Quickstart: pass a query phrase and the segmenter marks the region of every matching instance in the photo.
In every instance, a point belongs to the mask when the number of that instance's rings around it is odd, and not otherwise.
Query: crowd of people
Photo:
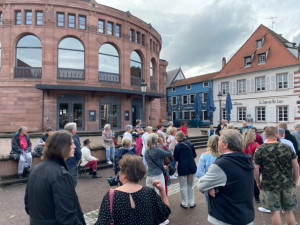
[[[194,184],[195,176],[198,177],[197,189],[204,194],[208,210],[208,221],[213,225],[245,224],[249,225],[254,224],[254,201],[263,205],[258,209],[263,212],[271,212],[272,224],[282,224],[280,212],[284,211],[287,225],[295,225],[296,221],[293,212],[297,206],[295,189],[299,181],[300,125],[295,125],[295,131],[290,133],[286,123],[281,123],[276,127],[268,126],[264,128],[264,132],[260,135],[255,127],[248,126],[245,121],[240,131],[224,119],[215,130],[212,125],[207,132],[208,138],[207,151],[201,154],[197,166],[195,159],[197,155],[194,147],[188,138],[187,124],[183,123],[179,131],[170,121],[165,132],[163,123],[158,123],[155,133],[150,125],[143,130],[139,119],[136,127],[128,125],[122,139],[120,148],[116,150],[114,133],[112,132],[109,124],[105,125],[103,135],[103,145],[106,151],[106,162],[113,165],[117,187],[109,190],[103,199],[96,224],[169,224],[168,218],[171,212],[168,197],[168,187],[173,179],[179,179],[181,198],[180,207],[184,209],[196,207]],[[31,153],[31,144],[26,127],[21,127],[12,140],[12,154],[19,154],[19,164],[18,171],[19,177],[26,176],[30,173],[25,196],[25,209],[29,216],[31,224],[85,224],[82,212],[75,189],[77,183],[78,167],[89,168],[93,178],[101,178],[97,173],[97,164],[99,160],[91,155],[91,143],[89,139],[84,140],[82,149],[77,132],[76,123],[69,123],[65,125],[65,131],[49,132],[43,145],[42,162],[31,171],[32,160]],[[140,181],[146,177],[146,187],[141,186]]]

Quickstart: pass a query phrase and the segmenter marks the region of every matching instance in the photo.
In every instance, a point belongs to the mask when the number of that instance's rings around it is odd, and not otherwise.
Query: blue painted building
[[[212,78],[218,73],[212,73],[188,78],[178,79],[177,76],[168,79],[174,81],[167,85],[167,93],[168,101],[167,106],[168,120],[172,120],[177,128],[182,121],[187,121],[189,127],[194,127],[211,124],[211,121],[209,117],[206,109],[206,105],[209,93],[209,91],[213,92],[213,83]],[[200,106],[200,113],[197,115],[195,112],[195,100],[197,96],[199,96]],[[174,71],[167,72],[168,76],[172,75],[174,76]],[[180,71],[178,74],[182,78]]]

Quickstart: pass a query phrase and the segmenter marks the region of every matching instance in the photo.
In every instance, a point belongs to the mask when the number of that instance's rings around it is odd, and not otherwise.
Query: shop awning
[[[142,95],[142,91],[123,89],[115,88],[97,87],[85,86],[81,86],[57,85],[52,85],[36,84],[36,89],[45,90],[58,90],[81,91],[100,92],[106,92],[117,93],[133,95]],[[166,96],[167,95],[150,92],[146,92],[145,96],[155,98],[165,98]]]

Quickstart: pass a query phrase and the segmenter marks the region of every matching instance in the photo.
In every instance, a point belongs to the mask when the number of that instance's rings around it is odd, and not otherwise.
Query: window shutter
[[[262,45],[263,47],[265,37],[265,35],[262,39]]]
[[[251,56],[251,63],[252,63],[255,55],[255,51]]]
[[[266,108],[266,122],[271,122],[276,123],[277,120],[276,115],[277,114],[276,111],[276,107],[274,106],[269,106],[267,107]]]
[[[231,111],[231,121],[236,122],[237,120],[237,108],[233,107],[233,109]]]
[[[250,80],[250,92],[255,92],[255,80],[256,79],[252,78]]]
[[[232,96],[232,89],[233,87],[232,82],[229,82],[229,92]]]
[[[221,83],[219,83],[218,86],[218,93],[217,94],[221,93]]]
[[[266,79],[265,87],[266,85],[266,91],[269,91],[270,89],[270,76],[266,76],[265,80]]]
[[[289,106],[288,111],[288,121],[291,122],[295,122],[295,107],[293,106]]]
[[[276,76],[275,75],[271,75],[270,78],[270,90],[276,90]]]
[[[237,83],[238,82],[234,81],[232,83],[232,94],[235,94],[233,95],[237,94]]]
[[[294,88],[294,72],[289,72],[288,75],[288,88]]]
[[[249,93],[251,88],[251,83],[250,79],[247,79],[246,82],[246,92]]]

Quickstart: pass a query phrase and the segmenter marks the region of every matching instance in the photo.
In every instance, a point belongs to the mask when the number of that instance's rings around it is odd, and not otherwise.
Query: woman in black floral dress
[[[130,155],[125,155],[120,162],[120,181],[124,184],[114,190],[113,207],[113,213],[111,218],[110,209],[110,196],[109,192],[104,196],[97,221],[95,225],[110,225],[112,217],[115,225],[135,225],[133,224],[157,225],[165,221],[169,216],[171,212],[168,199],[163,187],[159,181],[154,181],[153,184],[159,191],[160,196],[156,193],[154,189],[148,187],[144,187],[139,184],[139,182],[145,175],[146,171],[141,157]]]

